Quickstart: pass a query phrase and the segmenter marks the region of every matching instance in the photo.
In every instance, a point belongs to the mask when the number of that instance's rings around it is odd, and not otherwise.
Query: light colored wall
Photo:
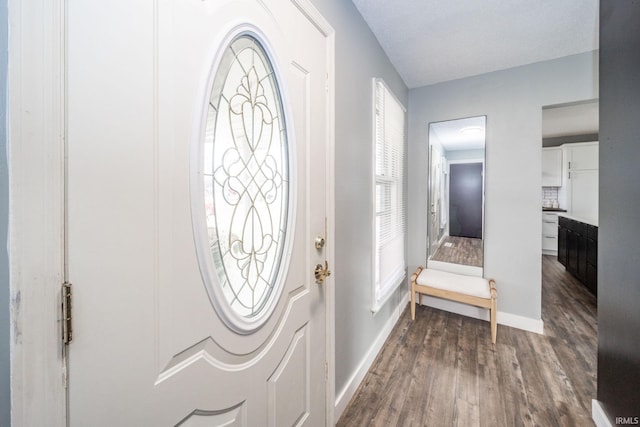
[[[483,115],[487,116],[486,152],[485,235],[485,275],[496,279],[499,292],[499,310],[535,320],[541,319],[541,137],[542,106],[589,99],[598,98],[598,52],[590,52],[553,60],[420,88],[412,89],[409,96],[409,175],[408,260],[409,268],[425,264],[427,231],[427,139],[429,122]]]
[[[8,21],[6,0],[0,0],[0,426],[10,426],[10,365],[9,296],[9,267],[7,247],[8,217],[8,176],[6,150],[7,146],[6,118],[7,96],[7,51],[8,47],[7,36]]]
[[[335,317],[336,321],[336,394],[339,395],[355,372],[400,300],[407,293],[406,288],[401,286],[381,310],[374,315],[371,311],[372,255],[372,128],[372,78],[381,77],[403,104],[407,106],[408,90],[352,2],[343,0],[313,0],[314,4],[334,28],[336,49],[336,155],[335,176],[336,190],[336,264],[333,268],[336,291]]]
[[[446,151],[445,156],[449,161],[464,160],[473,160],[484,159],[484,150],[480,149],[475,150],[464,150]]]

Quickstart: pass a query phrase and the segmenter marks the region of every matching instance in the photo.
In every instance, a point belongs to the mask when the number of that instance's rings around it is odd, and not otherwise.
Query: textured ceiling
[[[352,0],[409,88],[413,88],[589,51],[598,49],[598,0],[417,0]]]

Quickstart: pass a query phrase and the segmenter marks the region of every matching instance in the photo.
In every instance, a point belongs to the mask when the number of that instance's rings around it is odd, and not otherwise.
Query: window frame
[[[406,279],[406,259],[405,255],[406,239],[406,151],[407,147],[406,126],[406,108],[389,88],[381,78],[374,78],[372,84],[372,178],[372,285],[371,292],[372,306],[371,310],[374,314],[383,307],[397,288]],[[392,101],[402,111],[401,144],[385,144],[387,133],[385,127],[385,120],[389,106],[393,107]],[[394,260],[392,268],[382,271],[382,273],[391,273],[381,279],[381,253],[384,248],[388,249],[395,249],[390,252],[399,254],[398,259]],[[386,231],[391,230],[392,236],[380,245],[378,241],[378,218],[388,214],[388,220],[391,224]],[[378,146],[380,138],[385,146],[384,167],[389,174],[378,174]],[[386,201],[390,203],[383,212],[379,211],[380,203],[378,191],[380,185],[387,186],[389,193]],[[400,158],[394,162],[389,161],[389,150],[399,150]],[[378,101],[378,93],[381,89],[383,98],[379,108]],[[379,126],[382,126],[383,135],[379,138]]]
[[[280,65],[281,61],[268,37],[257,27],[252,24],[245,23],[230,30],[222,40],[211,61],[206,81],[202,93],[200,117],[197,124],[199,132],[194,132],[191,143],[190,178],[191,217],[198,264],[209,299],[214,309],[224,323],[230,330],[239,335],[249,335],[257,332],[272,318],[281,300],[291,259],[297,212],[297,170],[295,162],[296,144],[295,135],[290,124],[292,115],[286,81]],[[204,146],[203,142],[207,127],[208,107],[215,78],[220,69],[221,61],[227,49],[234,41],[245,35],[254,38],[262,48],[266,57],[270,63],[279,92],[288,148],[288,216],[286,224],[287,231],[279,267],[270,299],[262,312],[258,316],[248,317],[237,314],[227,301],[221,287],[221,282],[216,271],[210,249],[204,197],[204,170],[203,166]]]

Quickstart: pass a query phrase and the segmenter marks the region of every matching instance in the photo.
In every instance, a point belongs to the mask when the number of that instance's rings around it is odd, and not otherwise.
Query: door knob
[[[326,260],[324,266],[321,264],[317,264],[314,271],[314,275],[316,279],[316,283],[321,284],[323,284],[326,277],[330,276],[331,272],[328,267],[328,263]]]

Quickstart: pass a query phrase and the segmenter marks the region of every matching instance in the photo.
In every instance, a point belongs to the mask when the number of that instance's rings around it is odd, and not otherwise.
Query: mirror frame
[[[429,122],[428,127],[427,160],[427,238],[426,246],[427,266],[437,267],[439,269],[444,269],[466,273],[482,275],[484,267],[484,255],[486,228],[485,213],[486,171],[486,147],[487,139],[486,135],[487,115],[480,115],[449,120]],[[481,222],[482,232],[481,245],[482,261],[480,267],[468,264],[459,264],[451,262],[431,260],[436,251],[432,251],[432,235],[434,210],[434,206],[432,188],[434,184],[433,179],[432,166],[435,146],[433,138],[435,138],[433,126],[438,124],[451,123],[453,122],[461,122],[458,128],[482,127],[483,135],[482,158],[475,157],[464,160],[470,160],[469,162],[453,160],[446,160],[447,171],[443,176],[446,176],[445,190],[448,195],[449,189],[449,165],[457,163],[482,163],[482,215]],[[472,122],[482,120],[482,126]],[[450,150],[445,150],[442,146],[443,156],[446,159],[445,152]],[[442,240],[444,236],[439,236],[438,240]],[[447,220],[447,228],[449,221]]]

